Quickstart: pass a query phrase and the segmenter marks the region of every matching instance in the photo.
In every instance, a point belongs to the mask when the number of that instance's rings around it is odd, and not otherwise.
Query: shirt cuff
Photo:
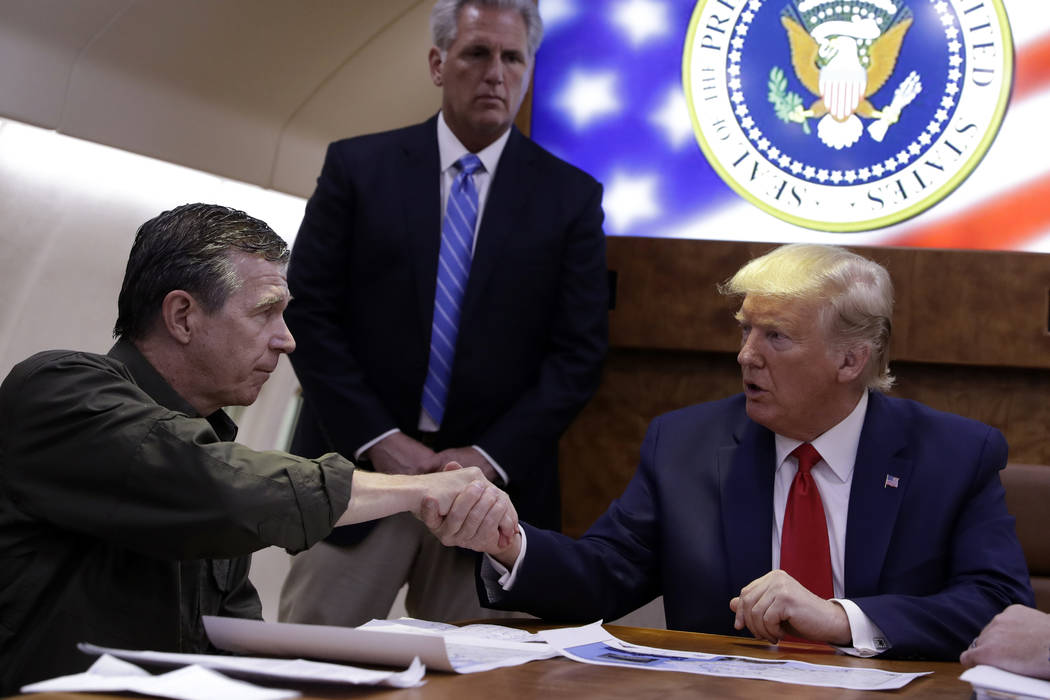
[[[520,565],[524,558],[527,546],[527,539],[524,530],[519,528],[521,543],[519,554],[514,563],[512,568],[508,570],[509,569],[490,555],[485,554],[484,559],[484,563],[494,572],[493,577],[498,576],[496,583],[505,591],[509,591],[514,584]]]
[[[499,464],[484,449],[477,445],[471,446],[480,453],[490,464],[502,480],[504,486],[509,485],[509,478],[507,474]]]
[[[846,613],[851,631],[852,646],[835,646],[840,650],[847,654],[860,657],[870,657],[883,653],[891,648],[891,645],[881,630],[861,609],[857,604],[849,599],[833,599],[831,601],[840,605]]]
[[[362,454],[379,442],[389,436],[395,433],[402,432],[397,428],[392,428],[366,443],[355,451],[354,456],[355,461],[360,461],[362,458]]]

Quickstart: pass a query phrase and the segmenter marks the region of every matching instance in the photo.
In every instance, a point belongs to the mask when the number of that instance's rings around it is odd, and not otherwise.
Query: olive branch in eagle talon
[[[777,118],[786,123],[800,123],[805,134],[811,134],[807,119],[810,115],[803,110],[801,96],[793,92],[787,92],[787,81],[784,71],[775,65],[771,70],[768,82],[768,100],[773,105]]]

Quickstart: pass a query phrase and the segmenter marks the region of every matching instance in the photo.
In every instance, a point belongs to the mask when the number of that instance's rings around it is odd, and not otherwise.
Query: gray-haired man
[[[533,0],[441,0],[433,7],[429,73],[442,94],[441,113],[421,125],[332,143],[295,244],[288,278],[294,298],[286,317],[300,344],[291,359],[303,388],[304,406],[293,450],[309,456],[333,450],[365,459],[379,473],[431,472],[450,460],[480,467],[489,478],[505,485],[519,512],[551,529],[561,526],[556,442],[595,389],[606,345],[607,291],[600,186],[591,177],[547,153],[511,126],[525,92],[542,28]],[[466,552],[447,551],[412,517],[394,517],[363,527],[338,529],[324,544],[295,558],[282,595],[282,620],[352,625],[386,615],[402,583],[408,582],[408,613],[429,619],[457,620],[482,614],[473,591],[473,558]]]

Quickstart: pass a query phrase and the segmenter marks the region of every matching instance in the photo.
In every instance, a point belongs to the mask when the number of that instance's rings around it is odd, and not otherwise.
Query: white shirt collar
[[[470,152],[458,139],[447,124],[442,111],[437,121],[437,133],[441,172],[443,173],[451,167],[463,156]],[[508,128],[500,137],[476,154],[481,161],[485,171],[490,176],[494,174],[503,150],[509,138],[511,128]]]
[[[851,479],[860,438],[864,423],[868,401],[868,391],[864,391],[855,408],[840,422],[810,442],[839,480],[845,482]],[[778,471],[793,450],[800,445],[802,441],[775,434],[776,465]]]

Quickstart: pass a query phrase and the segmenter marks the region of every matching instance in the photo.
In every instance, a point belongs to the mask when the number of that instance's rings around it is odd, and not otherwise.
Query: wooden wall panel
[[[891,362],[891,366],[898,379],[898,385],[889,395],[914,399],[937,409],[970,417],[996,427],[1004,433],[1010,447],[1009,460],[1015,462],[1050,465],[1050,371],[1026,368],[1003,368]]]
[[[734,351],[738,342],[733,315],[740,302],[719,295],[716,287],[756,254],[769,248],[731,243],[623,237],[609,237],[608,242],[608,267],[616,273],[617,282],[615,308],[610,316],[610,345],[616,347],[721,351]]]
[[[899,349],[899,357],[922,362],[978,365],[1050,368],[1050,334],[1048,330],[1048,297],[1050,293],[1050,255],[1024,253],[897,249],[891,252],[891,273],[897,286],[898,306],[895,323],[906,326],[907,342]],[[910,266],[909,274],[898,282],[896,269]]]
[[[658,415],[687,405],[729,396],[740,391],[740,377],[734,354],[622,350],[613,349],[608,356],[600,389],[563,437],[560,444],[563,526],[564,532],[579,536],[624,488],[635,470],[643,437],[650,421]]]
[[[1050,255],[1029,253],[850,247],[884,265],[893,277],[896,294],[892,358],[911,361],[998,366],[1050,368]],[[608,266],[618,275],[616,307],[611,316],[610,343],[615,347],[729,351],[735,348],[736,336],[724,334],[726,311],[734,310],[737,302],[720,297],[715,288],[748,260],[775,247],[769,244],[620,237],[608,238]]]

